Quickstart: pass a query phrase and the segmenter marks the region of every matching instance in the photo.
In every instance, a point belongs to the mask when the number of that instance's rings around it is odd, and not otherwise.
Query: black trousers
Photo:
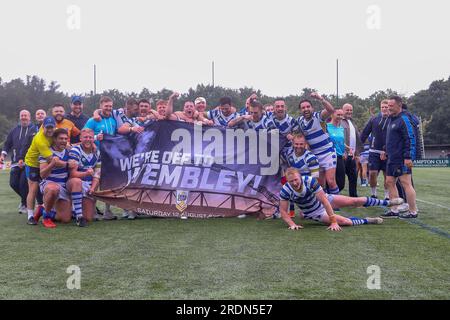
[[[335,174],[337,186],[338,186],[340,193],[345,187],[345,177],[346,173],[345,168],[345,163],[343,157],[338,155],[337,158],[336,174]]]
[[[347,175],[349,182],[349,196],[352,197],[358,197],[357,192],[357,178],[356,163],[353,157],[346,157],[348,158],[344,161],[345,163],[345,174]]]
[[[21,199],[21,204],[25,206],[26,206],[26,200],[28,192],[28,183],[25,172],[25,168],[14,167],[11,169],[10,176],[10,187],[18,194]]]

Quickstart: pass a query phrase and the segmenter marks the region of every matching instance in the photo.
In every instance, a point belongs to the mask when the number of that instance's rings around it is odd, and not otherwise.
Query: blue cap
[[[46,117],[43,122],[43,126],[44,128],[51,127],[56,127],[56,122],[54,118],[49,116],[50,117]]]
[[[75,103],[78,102],[82,103],[83,101],[82,97],[77,95],[73,96],[72,95],[71,102],[73,104]]]

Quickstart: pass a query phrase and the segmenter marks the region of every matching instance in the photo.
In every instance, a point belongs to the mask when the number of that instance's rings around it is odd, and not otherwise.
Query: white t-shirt
[[[356,150],[356,132],[355,128],[352,123],[351,120],[348,120],[349,128],[350,132],[349,143],[350,148],[354,151]]]

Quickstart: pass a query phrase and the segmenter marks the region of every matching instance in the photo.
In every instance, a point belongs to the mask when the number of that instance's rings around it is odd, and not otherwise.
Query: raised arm
[[[334,108],[330,102],[329,102],[325,99],[319,94],[317,92],[313,92],[311,95],[311,97],[318,100],[323,104],[324,108],[325,109],[321,111],[321,119],[324,120],[325,120],[331,116],[334,112]]]
[[[166,111],[166,118],[168,119],[172,117],[170,116],[174,113],[173,108],[174,101],[181,95],[177,92],[173,92],[169,98]]]

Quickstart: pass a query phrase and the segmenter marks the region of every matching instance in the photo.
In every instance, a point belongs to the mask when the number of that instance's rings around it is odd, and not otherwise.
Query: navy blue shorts
[[[386,170],[387,161],[385,160],[381,160],[380,158],[380,154],[376,153],[369,153],[369,160],[368,158],[369,164],[369,170],[372,171],[380,171],[380,170],[385,172]]]
[[[405,164],[388,163],[387,166],[386,175],[388,176],[399,177],[406,174],[412,174],[412,170],[404,165]]]
[[[39,168],[31,167],[26,165],[25,170],[26,175],[27,179],[28,179],[35,182],[40,182],[41,180],[40,174],[40,170]]]

